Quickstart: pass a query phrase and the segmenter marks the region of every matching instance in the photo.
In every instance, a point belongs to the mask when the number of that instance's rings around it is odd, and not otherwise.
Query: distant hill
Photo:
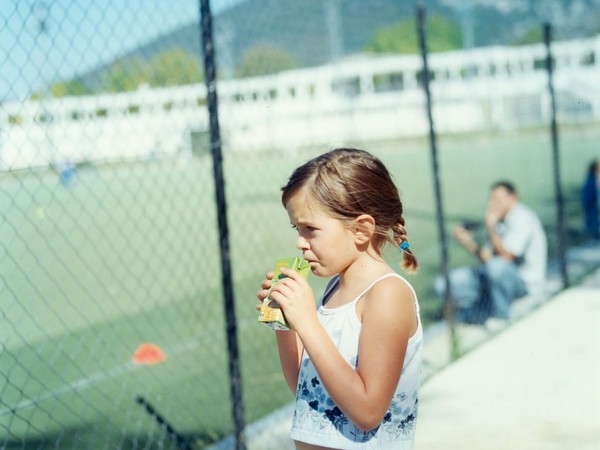
[[[362,51],[377,29],[405,19],[414,20],[416,2],[395,0],[246,0],[222,12],[213,19],[219,72],[230,77],[246,50],[261,45],[276,47],[290,54],[299,66],[310,66],[322,64],[338,57]],[[600,0],[470,0],[424,0],[428,14],[440,14],[462,24],[466,42],[475,46],[510,45],[534,27],[541,26],[542,21],[549,20],[555,25],[556,38],[572,38],[594,34],[600,30]],[[190,23],[139,48],[127,56],[139,56],[148,58],[169,48],[178,47],[200,58],[200,32],[197,23]],[[105,68],[99,68],[83,77],[87,82],[97,82]]]

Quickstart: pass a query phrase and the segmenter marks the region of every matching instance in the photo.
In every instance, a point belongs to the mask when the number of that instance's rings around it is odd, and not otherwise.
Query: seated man
[[[497,182],[492,186],[485,215],[485,229],[488,241],[482,246],[478,245],[471,231],[464,226],[457,227],[454,232],[454,236],[460,244],[477,258],[478,264],[474,267],[463,267],[452,270],[449,274],[451,296],[455,303],[458,319],[470,323],[484,323],[489,317],[510,320],[510,307],[513,300],[526,294],[543,295],[547,258],[547,243],[545,234],[539,219],[531,209],[519,202],[515,187],[507,182]],[[440,276],[436,281],[434,287],[438,295],[445,297],[445,280]]]

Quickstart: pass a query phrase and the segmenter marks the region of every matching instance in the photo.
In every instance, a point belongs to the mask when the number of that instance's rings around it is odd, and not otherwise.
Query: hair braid
[[[408,243],[408,235],[405,227],[404,226],[405,222],[403,217],[401,216],[398,221],[393,227],[394,239],[400,249],[402,253],[402,261],[401,266],[408,272],[415,272],[418,268],[419,265],[416,257],[412,251],[409,247],[404,249],[400,248],[400,247],[404,242]]]
[[[362,214],[370,214],[375,220],[375,228],[372,240],[373,247],[380,256],[386,243],[398,246],[402,252],[402,268],[408,272],[415,272],[418,267],[417,259],[408,246],[408,241],[403,214],[403,207],[398,190],[389,171],[380,160],[366,151],[350,148],[337,148],[312,159],[296,169],[290,177],[286,185],[282,187],[282,201],[284,208],[290,197],[301,189],[306,188],[311,197],[328,211],[335,218],[349,223]]]

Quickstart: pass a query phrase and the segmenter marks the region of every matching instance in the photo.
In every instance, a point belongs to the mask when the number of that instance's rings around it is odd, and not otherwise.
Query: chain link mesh
[[[191,23],[198,30],[197,5],[193,2],[30,2],[8,2],[2,14],[7,26],[3,33],[2,72],[1,139],[2,170],[0,246],[2,325],[0,329],[0,448],[181,448],[181,441],[200,446],[230,433],[227,364],[218,259],[217,235],[210,160],[204,155],[192,156],[190,132],[182,129],[176,109],[199,104],[194,96],[169,94],[170,86],[202,81],[200,57],[166,38],[160,43],[147,43],[171,30]],[[206,123],[205,114],[190,110],[188,123]],[[158,94],[148,101],[143,93],[157,90]]]
[[[233,432],[218,235],[197,1],[12,1],[2,5],[0,72],[0,448],[202,448]],[[404,2],[337,0],[294,2],[250,0],[212,2],[223,156],[246,423],[254,421],[292,400],[280,370],[272,331],[256,323],[255,296],[261,280],[277,258],[296,255],[295,236],[280,203],[279,190],[295,166],[330,147],[345,145],[367,148],[387,163],[402,192],[410,241],[423,269],[410,279],[419,293],[424,323],[429,325],[441,320],[442,305],[431,289],[440,267],[432,178],[413,5]],[[523,201],[538,212],[549,236],[551,261],[557,257],[556,221],[546,75],[543,69],[542,18],[539,10],[510,35],[487,22],[494,8],[482,2],[470,9],[450,0],[427,5],[434,118],[439,134],[440,177],[449,229],[464,221],[481,222],[490,183],[506,177],[515,183]],[[584,242],[579,191],[588,163],[599,155],[600,109],[597,86],[600,45],[598,24],[587,16],[584,28],[558,23],[554,49],[561,159],[570,247]],[[450,243],[451,266],[473,263],[455,242]],[[434,34],[448,27],[445,42],[459,42],[444,49]],[[401,257],[392,250],[385,256],[395,265]],[[313,277],[309,280],[317,292],[324,282]]]

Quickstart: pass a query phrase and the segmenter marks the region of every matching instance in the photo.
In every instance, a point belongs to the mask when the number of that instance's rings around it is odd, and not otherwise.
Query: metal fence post
[[[210,145],[213,162],[214,177],[218,219],[223,291],[224,289],[224,304],[226,323],[226,333],[229,355],[229,367],[231,382],[230,386],[232,401],[232,413],[234,422],[235,446],[237,450],[246,450],[244,431],[245,426],[237,334],[237,324],[235,311],[227,216],[227,206],[226,202],[218,111],[218,103],[216,79],[216,69],[212,22],[212,17],[209,0],[200,0],[200,11],[202,46],[204,59],[205,79],[207,90],[207,102],[210,125]]]
[[[565,227],[564,199],[560,174],[560,161],[556,115],[556,103],[553,79],[553,58],[551,50],[551,39],[552,32],[550,23],[543,23],[543,29],[544,41],[546,49],[546,69],[548,73],[548,89],[550,101],[550,109],[551,119],[550,123],[553,158],[554,179],[555,193],[555,200],[557,207],[557,225],[559,258],[562,281],[565,288],[569,286],[569,282],[566,251],[567,247],[567,239]]]
[[[457,354],[458,350],[458,343],[456,337],[453,314],[454,310],[449,275],[449,267],[448,244],[445,229],[445,219],[439,173],[439,168],[436,135],[432,111],[432,100],[430,90],[430,80],[427,53],[427,48],[425,32],[425,8],[420,2],[417,6],[417,28],[420,50],[423,62],[422,77],[423,88],[425,93],[427,113],[429,124],[429,136],[434,184],[434,189],[436,204],[436,216],[441,252],[441,259],[442,271],[445,283],[445,291],[444,316],[449,325],[452,356]]]

